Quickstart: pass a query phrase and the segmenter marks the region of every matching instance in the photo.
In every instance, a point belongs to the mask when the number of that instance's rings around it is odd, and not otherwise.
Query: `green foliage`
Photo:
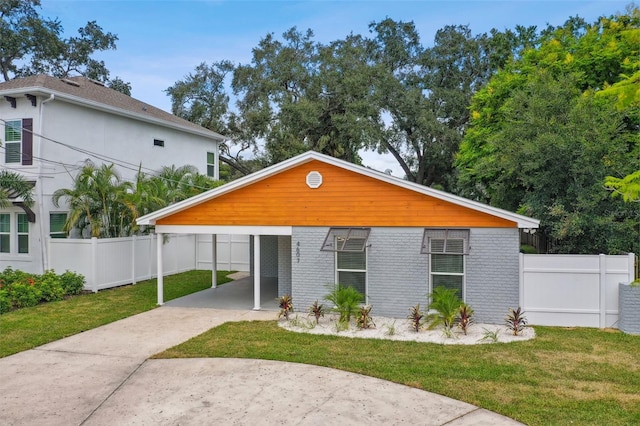
[[[457,295],[457,290],[453,289],[448,289],[444,287],[436,287],[429,297],[430,301],[429,308],[437,313],[427,315],[429,322],[428,329],[433,329],[439,326],[443,326],[443,329],[446,334],[450,333],[455,322],[456,317],[458,314],[463,303]]]
[[[624,202],[640,202],[640,169],[622,178],[616,178],[612,176],[607,176],[604,183],[606,188],[612,191],[612,196],[622,196]]]
[[[463,331],[464,335],[467,335],[468,328],[474,323],[473,318],[473,312],[472,308],[468,305],[464,303],[462,303],[459,308],[455,321],[458,327]]]
[[[41,275],[31,274],[18,270],[14,270],[9,267],[0,273],[0,314],[5,313],[12,310],[35,306],[41,303],[62,300],[65,296],[80,293],[84,284],[84,276],[70,272],[60,275],[56,275],[54,271],[46,271]]]
[[[67,271],[60,275],[61,285],[64,290],[65,294],[70,295],[75,295],[79,294],[83,291],[85,283],[85,279],[83,275],[67,270]]]
[[[102,29],[95,21],[88,22],[85,26],[78,29],[78,35],[67,38],[61,37],[64,32],[62,25],[57,19],[51,19],[41,16],[38,10],[40,4],[40,0],[14,0],[0,2],[0,70],[5,81],[17,77],[42,73],[62,78],[80,74],[104,82],[108,81],[109,73],[104,62],[96,59],[94,53],[116,49],[117,36]]]
[[[509,312],[505,318],[505,324],[509,330],[513,333],[514,337],[518,335],[523,331],[527,324],[527,320],[520,306],[515,310],[510,307]]]
[[[420,310],[420,304],[417,305],[410,308],[410,312],[407,318],[410,320],[411,327],[415,332],[419,332],[423,324],[424,313]]]
[[[284,295],[277,298],[278,303],[280,310],[277,318],[284,316],[286,320],[289,320],[289,316],[294,310],[292,298],[290,295]]]
[[[308,308],[309,316],[313,316],[315,319],[316,324],[320,323],[319,322],[319,319],[325,315],[326,311],[324,304],[319,304],[318,300],[316,300],[313,305]]]
[[[372,306],[370,305],[365,305],[360,307],[356,317],[356,326],[360,329],[368,329],[373,326],[375,329],[375,324],[373,321],[371,314]]]
[[[538,250],[534,247],[530,245],[522,244],[520,247],[520,252],[526,254],[537,254],[538,252]]]
[[[629,94],[640,65],[640,12],[633,6],[625,13],[588,24],[578,18],[571,18],[562,26],[545,30],[538,46],[526,50],[495,75],[473,98],[471,105],[471,121],[457,157],[461,195],[541,219],[541,231],[555,239],[555,252],[586,253],[614,253],[637,252],[640,248],[637,237],[638,217],[633,206],[612,204],[602,184],[607,176],[624,176],[640,169],[640,98]]]
[[[499,331],[501,331],[497,328],[494,330],[483,328],[483,337],[480,341],[487,341],[491,343],[497,343],[499,338]]]
[[[0,171],[0,208],[4,208],[9,207],[11,203],[8,198],[8,193],[13,193],[24,201],[25,205],[29,206],[33,206],[33,185],[28,182],[23,176],[15,172],[4,169]]]
[[[60,200],[65,200],[69,205],[70,209],[64,229],[67,233],[77,229],[82,237],[93,237],[106,238],[126,236],[142,232],[135,221],[141,216],[220,185],[221,183],[198,173],[194,166],[165,166],[155,175],[149,176],[139,171],[134,183],[123,181],[113,164],[97,166],[87,163],[75,177],[72,188],[62,188],[55,191],[51,200],[56,207],[60,205]]]
[[[364,297],[358,290],[351,286],[344,286],[340,284],[336,284],[335,286],[329,286],[331,292],[325,296],[325,299],[333,304],[333,310],[339,313],[339,323],[344,323],[349,324],[351,318],[357,311],[360,307],[360,304],[364,302]]]

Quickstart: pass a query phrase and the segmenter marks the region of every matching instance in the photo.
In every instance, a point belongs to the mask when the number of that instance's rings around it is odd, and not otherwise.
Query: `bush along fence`
[[[16,309],[34,306],[44,302],[49,302],[63,299],[67,296],[74,295],[81,293],[83,289],[85,281],[83,276],[69,271],[59,275],[52,270],[48,271],[41,275],[31,274],[9,268],[0,273],[0,314]]]

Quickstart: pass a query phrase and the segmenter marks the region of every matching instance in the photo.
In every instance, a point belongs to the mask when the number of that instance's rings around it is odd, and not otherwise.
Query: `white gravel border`
[[[446,336],[441,328],[428,331],[425,326],[419,333],[412,330],[409,319],[397,319],[377,316],[372,319],[377,327],[368,329],[358,329],[353,318],[347,330],[338,331],[337,322],[338,316],[334,314],[328,314],[319,320],[319,324],[315,325],[315,318],[302,314],[292,313],[288,322],[283,317],[278,322],[280,327],[289,331],[313,334],[334,335],[353,338],[367,338],[435,343],[448,345],[453,344],[471,345],[476,344],[502,343],[524,341],[535,338],[535,330],[531,327],[526,327],[520,335],[516,336],[503,325],[475,323],[470,326],[466,335],[458,328],[454,326],[451,337]],[[487,336],[496,332],[497,340]]]

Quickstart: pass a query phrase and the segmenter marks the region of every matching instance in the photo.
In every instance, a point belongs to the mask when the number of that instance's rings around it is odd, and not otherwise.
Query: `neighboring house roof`
[[[52,94],[58,99],[132,118],[157,124],[210,138],[219,141],[223,141],[225,137],[160,109],[107,87],[101,83],[81,76],[61,79],[41,74],[0,83],[0,96],[14,97],[28,95],[39,95],[48,97]]]
[[[139,218],[138,223],[142,225],[193,225],[216,226],[254,225],[275,226],[463,226],[538,228],[538,220],[493,207],[404,180],[315,152],[310,151],[232,182]],[[319,171],[322,182],[315,181],[317,188],[311,188],[306,181],[311,171]]]

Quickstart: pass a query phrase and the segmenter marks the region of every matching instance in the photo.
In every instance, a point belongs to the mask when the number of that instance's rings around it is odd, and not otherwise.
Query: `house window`
[[[429,281],[430,285],[429,292],[432,292],[434,288],[443,287],[456,290],[458,297],[464,300],[465,296],[465,257],[469,252],[468,244],[469,238],[469,230],[426,229],[423,237],[422,252],[430,255],[429,263],[430,267]]]
[[[154,146],[163,147],[164,147],[164,142],[163,140],[155,139],[154,140]]]
[[[6,213],[2,213],[0,216],[0,253],[10,253],[10,214]]]
[[[64,225],[67,219],[67,213],[50,213],[50,238],[66,238],[66,232],[63,231]]]
[[[215,154],[211,152],[207,152],[207,176],[211,177],[215,177]]]
[[[5,163],[20,163],[22,154],[21,152],[22,142],[22,120],[12,120],[5,122]]]
[[[18,253],[24,254],[25,253],[29,253],[29,224],[27,215],[23,213],[20,213],[16,215],[17,217],[17,233],[18,249]]]
[[[361,252],[352,252],[336,251],[336,282],[344,286],[351,286],[358,290],[361,293],[366,296],[367,283],[367,262],[366,249]]]
[[[331,251],[335,252],[335,263],[336,271],[335,278],[336,282],[344,286],[351,286],[357,289],[361,293],[366,296],[367,282],[367,256],[366,249],[370,228],[331,228],[328,232],[320,251]]]

